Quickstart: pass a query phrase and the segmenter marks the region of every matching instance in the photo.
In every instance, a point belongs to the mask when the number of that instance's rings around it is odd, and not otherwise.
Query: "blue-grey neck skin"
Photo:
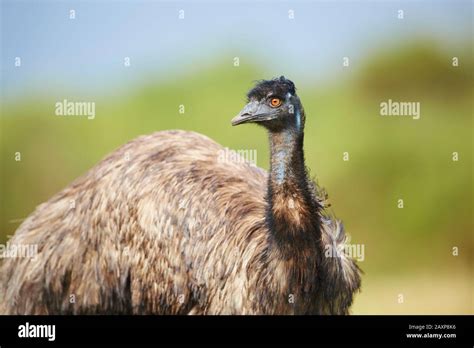
[[[301,113],[299,109],[297,109],[295,115],[296,125],[296,129],[298,132],[302,132],[301,125]]]
[[[297,138],[297,135],[294,131],[286,130],[279,133],[274,133],[270,135],[271,153],[271,168],[270,170],[272,182],[278,185],[282,185],[287,179],[291,179],[294,174],[295,168],[291,168],[296,159],[302,160],[300,155],[301,149],[299,149]]]
[[[292,113],[289,118],[291,121],[283,128],[279,130],[270,131],[270,145],[271,153],[270,176],[273,185],[281,185],[286,182],[296,184],[295,180],[303,180],[306,184],[306,170],[304,162],[303,141],[304,136],[301,112],[299,106],[293,106]]]

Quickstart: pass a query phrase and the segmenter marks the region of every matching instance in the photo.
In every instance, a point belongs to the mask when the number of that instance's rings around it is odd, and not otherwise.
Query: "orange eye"
[[[280,106],[282,102],[281,99],[277,98],[272,98],[270,102],[270,103],[272,107],[276,107]]]

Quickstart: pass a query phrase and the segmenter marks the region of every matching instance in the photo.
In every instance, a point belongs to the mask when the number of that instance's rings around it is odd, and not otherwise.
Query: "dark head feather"
[[[254,98],[255,99],[260,100],[266,97],[270,94],[284,99],[288,92],[293,95],[295,95],[296,91],[294,83],[283,76],[270,80],[262,80],[257,83],[255,87],[248,92],[247,96],[249,100]]]

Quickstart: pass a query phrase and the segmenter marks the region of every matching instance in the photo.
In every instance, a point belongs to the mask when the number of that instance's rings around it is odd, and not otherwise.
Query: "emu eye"
[[[270,101],[270,105],[273,107],[279,107],[282,103],[281,99],[277,98],[272,98]]]

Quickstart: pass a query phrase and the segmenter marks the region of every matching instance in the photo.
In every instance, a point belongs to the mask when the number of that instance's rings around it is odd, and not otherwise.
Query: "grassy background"
[[[342,71],[339,79],[323,85],[296,84],[307,114],[305,145],[307,164],[322,186],[327,189],[334,211],[344,222],[353,242],[365,244],[365,260],[359,264],[364,271],[362,293],[357,296],[353,310],[355,314],[426,313],[473,313],[473,262],[472,107],[472,56],[467,44],[458,67],[451,66],[451,57],[429,41],[418,41],[372,52],[362,65]],[[132,94],[113,92],[100,98],[84,95],[83,100],[96,101],[96,117],[93,121],[82,117],[59,117],[54,115],[54,104],[63,99],[78,100],[63,94],[60,89],[49,89],[3,104],[1,121],[0,242],[4,243],[20,224],[18,220],[29,215],[33,209],[87,170],[120,145],[139,135],[166,129],[185,129],[203,133],[225,146],[236,149],[257,149],[259,167],[268,168],[268,143],[263,130],[253,126],[231,127],[230,120],[245,103],[245,93],[256,79],[272,77],[255,63],[234,67],[228,58],[224,57],[201,69],[177,72],[174,78],[164,81],[153,75]],[[387,99],[421,102],[421,118],[415,121],[409,117],[380,117],[379,104]],[[405,209],[397,209],[398,198],[404,199]],[[453,151],[459,152],[459,162],[452,162]],[[177,107],[184,103],[187,112],[179,114]],[[19,163],[13,159],[18,150],[23,159]],[[452,247],[459,247],[459,256],[452,256]],[[344,151],[350,152],[350,161],[343,161]],[[405,301],[398,304],[398,294],[403,294]]]

